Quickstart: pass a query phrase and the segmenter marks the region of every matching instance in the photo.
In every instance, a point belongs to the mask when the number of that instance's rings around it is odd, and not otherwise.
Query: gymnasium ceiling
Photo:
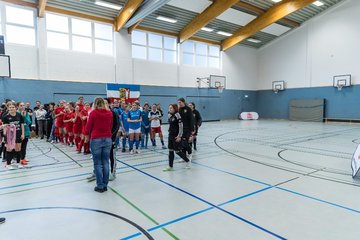
[[[213,3],[208,0],[144,0],[132,17],[124,27],[127,28],[140,20],[142,21],[136,26],[140,29],[152,29],[161,32],[177,35],[190,23],[193,18],[197,16]],[[217,34],[218,30],[232,34],[241,29],[250,22],[276,5],[272,0],[241,0],[225,11],[217,17],[209,22],[206,26],[214,30],[213,32],[208,32],[201,30],[197,32],[194,36],[212,42],[219,43],[229,37]],[[272,24],[251,36],[250,38],[261,41],[257,43],[251,42],[244,40],[239,44],[257,48],[263,46],[289,31],[299,26],[310,19],[343,0],[320,0],[325,4],[321,6],[317,6],[310,4],[303,8],[286,16],[286,17]],[[36,5],[42,1],[46,2],[46,10],[61,9],[74,12],[98,17],[109,22],[113,20],[118,16],[120,11],[94,4],[95,0],[6,0],[7,2],[16,1],[16,2],[23,1],[34,3]],[[102,0],[102,1],[124,6],[135,0]],[[178,21],[175,23],[166,22],[156,19],[159,15],[169,17]]]

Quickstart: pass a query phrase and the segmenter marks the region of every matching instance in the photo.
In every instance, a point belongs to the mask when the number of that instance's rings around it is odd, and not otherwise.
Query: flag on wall
[[[139,100],[140,96],[140,85],[124,84],[117,84],[109,83],[106,85],[107,89],[107,97],[111,99],[116,99],[124,101],[127,103],[131,103],[137,100]]]

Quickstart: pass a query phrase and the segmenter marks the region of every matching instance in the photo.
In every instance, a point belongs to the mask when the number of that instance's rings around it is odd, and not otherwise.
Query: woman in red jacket
[[[89,115],[85,130],[86,135],[90,135],[90,146],[94,164],[94,170],[96,177],[96,181],[97,185],[94,190],[101,193],[107,191],[107,187],[109,179],[109,164],[110,152],[112,145],[112,131],[113,117],[112,112],[108,109],[106,107],[104,99],[100,98],[96,98],[94,102],[94,110],[91,111]]]

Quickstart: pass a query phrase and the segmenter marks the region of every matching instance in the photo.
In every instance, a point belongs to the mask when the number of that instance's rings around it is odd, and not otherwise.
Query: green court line
[[[157,225],[161,225],[155,219],[150,216],[145,212],[142,210],[129,200],[117,191],[111,187],[108,188],[115,193],[115,194],[121,198],[127,203],[144,216],[153,223]],[[180,240],[180,238],[179,238],[172,233],[168,230],[165,228],[160,228],[165,232],[171,237],[176,240]]]

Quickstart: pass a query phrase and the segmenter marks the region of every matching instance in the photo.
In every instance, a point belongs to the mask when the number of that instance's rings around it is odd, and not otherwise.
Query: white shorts
[[[141,133],[141,128],[135,129],[131,129],[130,127],[129,132],[129,134],[136,133]]]

